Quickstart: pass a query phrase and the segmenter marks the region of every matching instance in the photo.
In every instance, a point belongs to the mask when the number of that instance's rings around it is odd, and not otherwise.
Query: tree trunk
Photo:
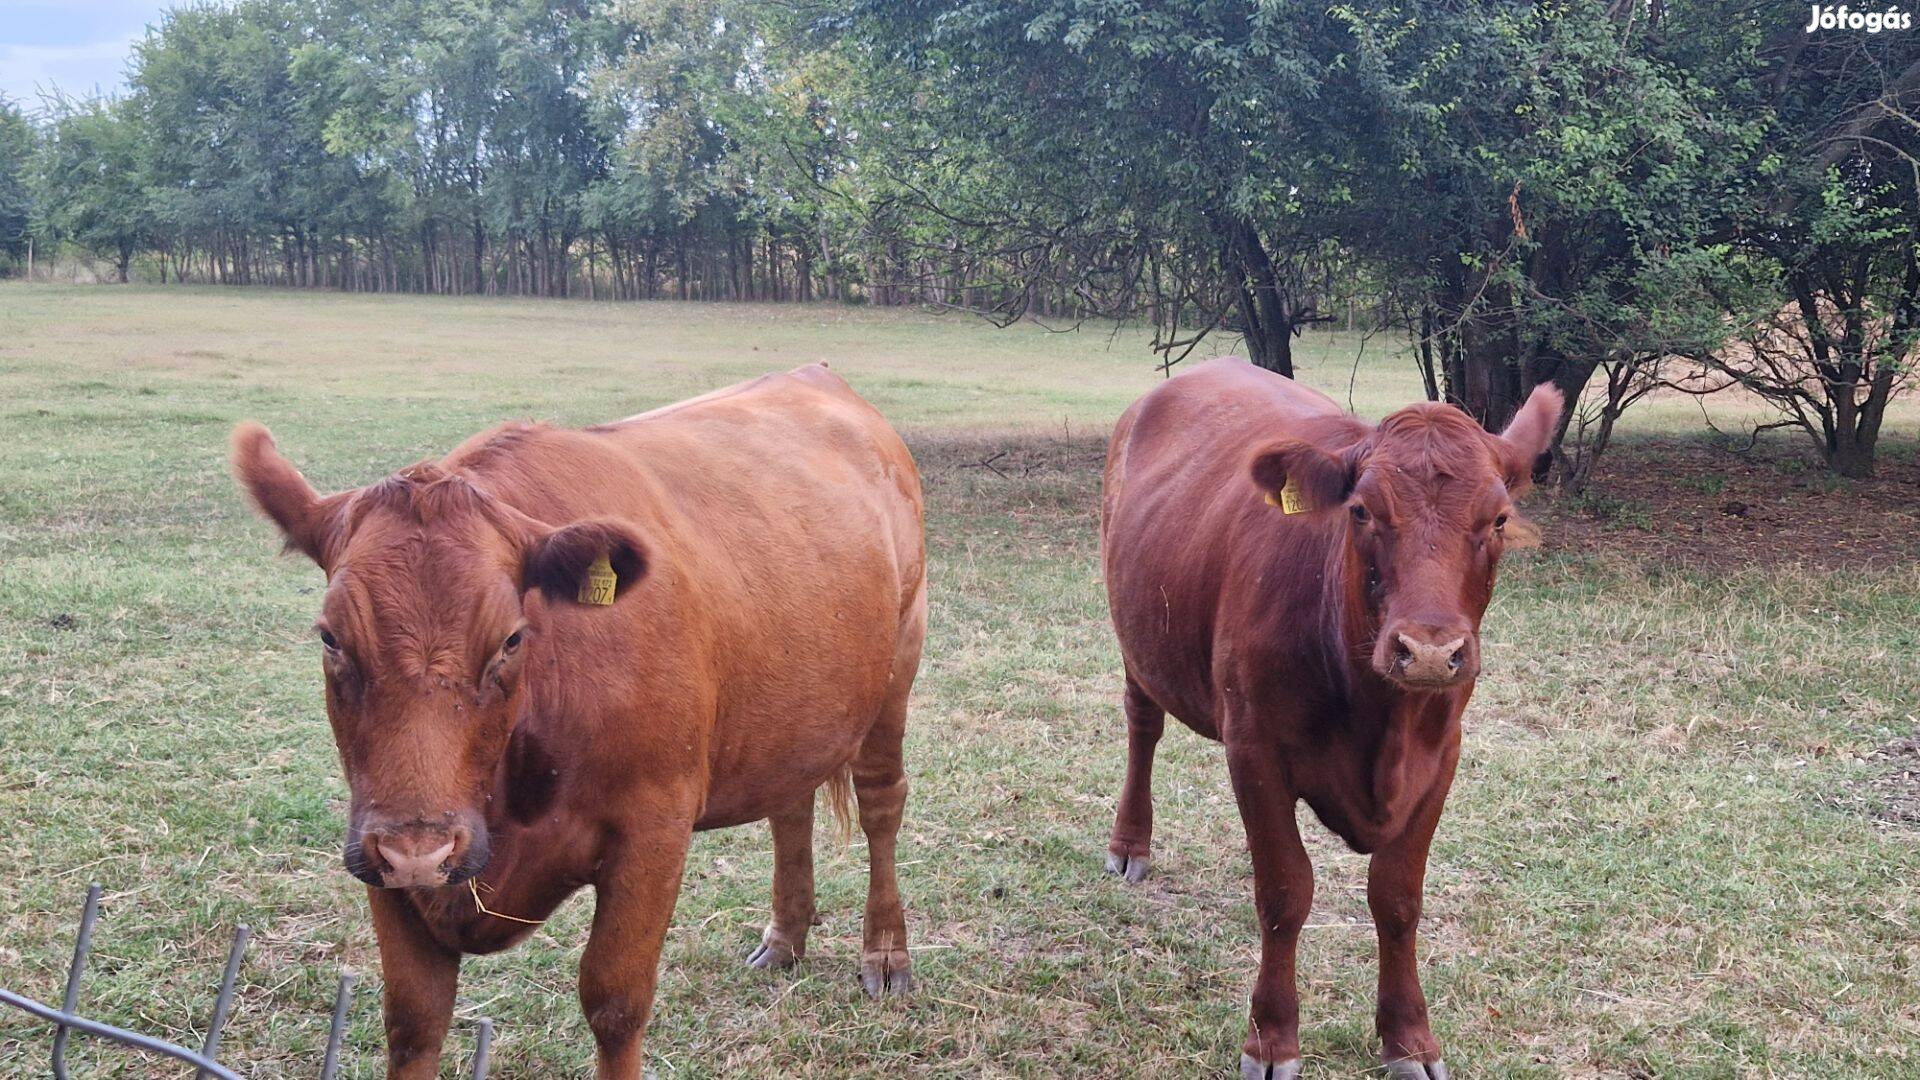
[[[840,303],[845,300],[840,279],[835,266],[827,229],[823,221],[819,227],[821,261],[825,264],[826,286],[826,297]]]
[[[482,265],[483,249],[485,245],[484,223],[477,209],[473,214],[471,224],[472,240],[471,269],[472,289],[476,294],[482,291],[481,284],[483,278]]]
[[[1832,471],[1843,477],[1858,479],[1872,478],[1875,472],[1876,440],[1856,427],[1850,430],[1838,428],[1827,455],[1827,461]]]
[[[1511,336],[1500,327],[1487,325],[1487,320],[1476,319],[1456,326],[1445,366],[1445,392],[1447,400],[1466,411],[1489,430],[1500,430],[1511,419],[1519,404],[1519,374],[1510,350]]]
[[[1832,405],[1832,427],[1824,450],[1829,468],[1840,476],[1857,479],[1871,478],[1874,474],[1877,438],[1881,411],[1885,400],[1870,392],[1867,402],[1858,401],[1856,397],[1859,388],[1858,363],[1851,361],[1844,365],[1842,379],[1828,386],[1827,392]]]
[[[1240,222],[1234,226],[1232,237],[1232,256],[1238,264],[1236,270],[1240,274],[1239,301],[1249,359],[1258,366],[1290,378],[1294,376],[1291,348],[1293,326],[1269,256],[1256,227]]]

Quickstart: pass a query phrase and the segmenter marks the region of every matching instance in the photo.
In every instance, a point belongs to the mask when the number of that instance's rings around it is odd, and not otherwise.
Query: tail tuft
[[[830,811],[834,819],[836,840],[843,846],[850,845],[853,831],[854,799],[850,764],[843,767],[825,782],[824,786]]]

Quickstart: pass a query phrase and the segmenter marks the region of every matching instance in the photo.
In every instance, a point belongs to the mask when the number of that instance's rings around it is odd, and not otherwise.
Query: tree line
[[[1143,320],[1168,367],[1217,335],[1237,335],[1254,362],[1291,375],[1293,340],[1325,322],[1407,335],[1429,391],[1499,427],[1532,383],[1552,379],[1580,400],[1548,466],[1562,485],[1581,486],[1623,411],[1652,392],[1710,393],[1736,386],[1768,403],[1843,475],[1870,475],[1886,406],[1908,385],[1920,323],[1920,34],[1809,29],[1806,6],[1772,0],[1340,3],[1096,0],[233,0],[172,10],[134,48],[128,94],[109,100],[52,100],[33,117],[0,102],[0,256],[19,269],[30,243],[63,245],[154,280],[438,293],[937,304],[1015,318]]]
[[[811,182],[777,151],[781,123],[804,125],[807,101],[776,94],[777,70],[757,60],[758,41],[723,5],[693,2],[615,6],[583,0],[300,0],[244,0],[172,9],[133,49],[128,94],[113,100],[53,101],[31,168],[39,196],[27,214],[27,231],[109,259],[123,282],[137,262],[158,280],[434,293],[796,300],[843,293],[835,258],[859,258],[860,252],[822,256]],[[790,105],[802,114],[767,118],[762,109]]]

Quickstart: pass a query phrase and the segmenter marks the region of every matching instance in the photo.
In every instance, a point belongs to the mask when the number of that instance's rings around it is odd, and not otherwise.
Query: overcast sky
[[[125,64],[133,42],[173,4],[173,0],[0,0],[0,93],[32,109],[38,108],[40,92],[56,87],[74,96],[125,91]]]

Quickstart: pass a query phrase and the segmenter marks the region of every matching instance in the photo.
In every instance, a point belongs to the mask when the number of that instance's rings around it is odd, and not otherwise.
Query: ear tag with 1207
[[[1277,497],[1270,491],[1264,498],[1268,504],[1281,508],[1283,513],[1291,515],[1304,511],[1305,507],[1301,490],[1296,478],[1289,476]]]
[[[606,554],[602,554],[588,567],[577,597],[578,603],[601,606],[610,605],[614,602],[618,578]]]

